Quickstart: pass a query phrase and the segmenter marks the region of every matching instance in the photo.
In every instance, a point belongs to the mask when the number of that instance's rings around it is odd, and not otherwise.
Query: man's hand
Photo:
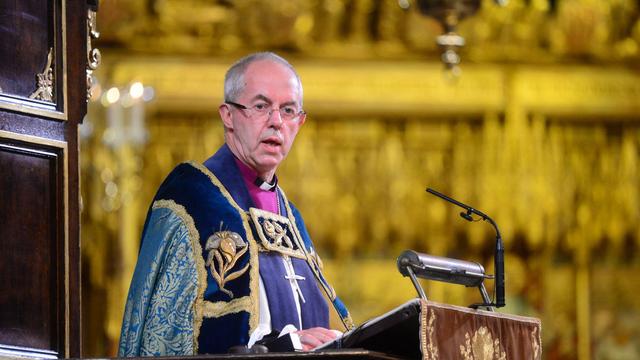
[[[308,351],[314,348],[332,340],[337,339],[339,332],[320,327],[317,327],[308,329],[294,332],[298,335],[304,351]]]

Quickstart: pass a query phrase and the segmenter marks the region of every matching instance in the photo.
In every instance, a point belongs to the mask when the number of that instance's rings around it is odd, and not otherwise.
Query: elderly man
[[[120,356],[176,355],[227,352],[230,347],[288,339],[295,349],[308,350],[337,337],[335,331],[329,329],[329,307],[333,308],[345,327],[352,327],[348,312],[322,275],[320,262],[298,210],[287,200],[277,181],[276,170],[289,151],[306,115],[302,108],[302,86],[298,74],[286,60],[272,53],[256,53],[239,60],[226,73],[224,88],[225,102],[218,107],[224,127],[225,144],[203,164],[183,163],[173,170],[159,188],[145,222],[140,253],[126,304],[119,351]]]

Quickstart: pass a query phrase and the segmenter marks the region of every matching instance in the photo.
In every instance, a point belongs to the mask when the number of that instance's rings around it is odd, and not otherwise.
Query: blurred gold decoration
[[[445,33],[437,37],[437,43],[442,49],[441,59],[445,66],[455,74],[459,73],[458,65],[460,62],[460,57],[456,51],[465,44],[464,38],[456,33],[458,24],[462,20],[475,14],[478,10],[482,0],[416,0],[419,9],[422,14],[435,18],[443,26]],[[504,5],[507,0],[496,0],[495,2],[500,5]]]
[[[244,53],[249,49],[281,49],[316,58],[357,59],[387,58],[400,59],[440,58],[436,44],[438,36],[447,31],[435,20],[419,15],[418,0],[316,0],[312,1],[278,0],[245,0],[212,2],[203,0],[171,0],[142,2],[127,0],[113,0],[101,4],[100,21],[108,31],[103,34],[104,45],[145,54],[188,54],[235,55]],[[458,8],[463,15],[477,9],[477,13],[459,24],[457,33],[467,41],[462,56],[473,62],[490,61],[545,63],[562,60],[625,62],[637,61],[640,57],[640,21],[638,5],[635,0],[424,0],[425,4],[444,5],[458,3],[466,6]],[[445,12],[441,12],[437,19],[446,20]]]
[[[92,73],[98,68],[101,60],[101,55],[100,50],[92,47],[92,40],[97,40],[101,34],[97,31],[96,16],[96,11],[89,9],[87,11],[87,59],[88,59],[86,71],[87,93],[87,101],[91,100],[93,85],[94,87],[95,80]]]
[[[80,163],[83,168],[82,198],[87,207],[83,211],[83,241],[84,274],[92,288],[105,297],[100,302],[100,312],[102,329],[110,342],[105,346],[113,350],[119,336],[123,310],[132,271],[137,257],[141,227],[136,221],[144,215],[147,204],[140,204],[134,199],[142,187],[141,177],[143,168],[142,155],[147,138],[144,109],[145,101],[150,101],[150,88],[137,81],[124,88],[111,87],[93,102],[90,111],[80,129],[83,156]]]
[[[222,99],[223,72],[238,55],[266,48],[284,54],[298,68],[305,87],[305,110],[310,113],[293,149],[278,174],[284,189],[303,214],[331,281],[358,322],[381,313],[415,295],[410,282],[402,281],[393,260],[404,248],[478,261],[492,274],[491,228],[461,221],[454,209],[423,194],[427,185],[480,208],[499,223],[506,243],[507,308],[503,311],[543,318],[543,355],[548,359],[588,359],[599,354],[618,354],[638,347],[639,321],[623,322],[617,319],[640,319],[640,301],[633,295],[640,286],[640,99],[639,46],[640,42],[640,13],[634,0],[511,0],[502,8],[492,0],[482,0],[477,13],[459,24],[459,32],[466,40],[464,73],[453,83],[442,74],[436,37],[444,31],[436,21],[420,15],[414,7],[404,10],[402,1],[341,0],[287,1],[114,1],[105,2],[99,14],[102,31],[100,46],[108,54],[98,72],[102,83],[125,89],[136,80],[155,90],[154,102],[145,103],[147,142],[113,147],[126,136],[109,131],[103,143],[108,107],[92,106],[88,123],[95,129],[82,143],[83,244],[86,284],[87,331],[117,341],[123,303],[135,262],[144,215],[159,184],[175,165],[185,160],[203,161],[222,144],[222,128],[215,110]],[[433,300],[467,305],[478,295],[461,287],[424,283]],[[85,346],[91,355],[114,354],[92,342]],[[106,308],[91,305],[102,295],[110,299]],[[95,329],[94,322],[108,329]]]
[[[54,76],[52,67],[53,55],[53,48],[50,48],[48,53],[46,65],[42,73],[36,75],[37,83],[37,88],[28,98],[50,102],[53,102],[54,90]]]

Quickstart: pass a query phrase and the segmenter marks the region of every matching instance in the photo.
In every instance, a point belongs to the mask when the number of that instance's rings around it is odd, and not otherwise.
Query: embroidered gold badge
[[[249,213],[258,239],[260,240],[261,250],[266,251],[275,251],[288,256],[304,259],[306,259],[305,253],[300,246],[300,242],[293,231],[293,227],[288,218],[266,211],[254,208],[250,208]]]
[[[206,265],[212,276],[218,284],[221,291],[233,298],[233,293],[229,290],[224,288],[225,284],[229,281],[236,279],[244,274],[249,269],[249,262],[242,269],[235,271],[231,271],[240,257],[247,252],[248,247],[239,234],[229,231],[220,231],[211,235],[207,240],[204,250],[208,252]]]
[[[465,345],[460,345],[460,353],[464,360],[506,360],[506,354],[502,347],[498,338],[493,338],[487,327],[481,326],[472,336],[468,333],[465,334]]]

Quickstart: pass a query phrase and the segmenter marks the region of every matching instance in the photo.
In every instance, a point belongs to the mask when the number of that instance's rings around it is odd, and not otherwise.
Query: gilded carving
[[[464,360],[506,360],[506,354],[500,344],[500,340],[497,338],[494,339],[488,328],[482,325],[480,328],[476,330],[472,336],[467,332],[465,335],[465,344],[460,346],[460,354]]]
[[[31,94],[28,98],[50,102],[53,102],[54,90],[54,78],[52,66],[53,58],[53,48],[50,48],[48,54],[47,59],[47,63],[42,73],[37,74],[37,87],[36,91]]]
[[[249,263],[239,270],[231,271],[239,258],[247,252],[248,247],[239,234],[228,231],[219,231],[210,236],[206,241],[205,250],[208,252],[206,264],[212,276],[218,284],[221,291],[233,298],[233,293],[229,290],[224,288],[225,284],[229,281],[236,279],[244,274],[249,268]]]
[[[87,65],[86,72],[87,94],[87,101],[91,99],[91,93],[95,80],[93,76],[93,71],[97,69],[101,61],[101,55],[100,50],[92,47],[92,40],[97,40],[101,34],[97,31],[96,12],[92,10],[88,10],[87,15]]]
[[[140,51],[222,55],[253,48],[285,49],[303,54],[338,58],[404,58],[428,55],[435,59],[440,56],[436,43],[436,37],[444,32],[438,21],[420,15],[417,1],[328,0],[308,2],[269,0],[247,0],[219,3],[202,0],[182,1],[156,1],[152,7],[136,3],[104,2],[102,11],[111,15],[104,21],[111,29],[109,42]],[[634,0],[601,1],[585,0],[561,1],[535,1],[513,0],[503,7],[496,5],[506,1],[484,1],[475,15],[460,21],[457,32],[467,40],[465,58],[476,61],[490,61],[501,60],[548,63],[551,56],[569,59],[580,56],[602,60],[638,59],[640,40],[638,6]],[[238,17],[248,26],[238,28]],[[131,23],[132,18],[140,20]]]

